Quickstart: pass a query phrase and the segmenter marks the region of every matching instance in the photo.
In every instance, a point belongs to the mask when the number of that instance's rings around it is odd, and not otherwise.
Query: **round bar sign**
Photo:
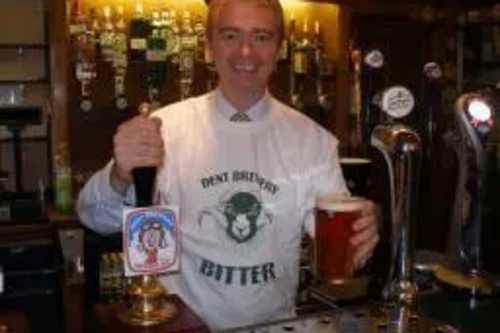
[[[401,118],[406,116],[413,110],[415,103],[414,97],[410,91],[406,88],[402,86],[393,86],[383,91],[382,96],[380,103],[381,109],[394,118]]]

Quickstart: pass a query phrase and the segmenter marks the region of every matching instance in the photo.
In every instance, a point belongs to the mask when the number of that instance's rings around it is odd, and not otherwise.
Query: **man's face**
[[[229,92],[233,91],[237,94],[262,94],[266,90],[269,77],[273,71],[279,53],[277,27],[272,10],[249,2],[234,0],[228,0],[220,9],[219,13],[215,16],[212,29],[209,33],[209,44],[215,60],[221,85],[224,90]]]

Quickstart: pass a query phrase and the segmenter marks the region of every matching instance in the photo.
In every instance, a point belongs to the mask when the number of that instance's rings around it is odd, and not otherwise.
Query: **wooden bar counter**
[[[209,333],[210,331],[196,314],[191,311],[176,295],[169,295],[169,300],[176,306],[177,310],[176,314],[168,321],[161,324],[143,327],[141,326],[133,326],[124,324],[118,317],[118,313],[122,313],[126,308],[124,303],[104,304],[98,304],[94,307],[94,311],[96,323],[96,332],[103,333],[162,333],[167,332],[190,333]]]
[[[0,314],[0,333],[28,333],[30,332],[28,323],[24,315],[19,312],[5,312]]]

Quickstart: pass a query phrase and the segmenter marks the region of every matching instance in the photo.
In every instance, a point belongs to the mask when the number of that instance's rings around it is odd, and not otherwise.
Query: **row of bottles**
[[[75,75],[79,83],[81,100],[80,109],[89,112],[93,107],[92,87],[100,73],[99,68],[103,63],[112,68],[115,105],[118,110],[127,110],[131,101],[126,89],[142,89],[147,100],[155,108],[165,103],[161,98],[166,80],[176,81],[176,89],[181,100],[196,94],[208,91],[216,85],[216,78],[213,62],[206,46],[205,27],[201,17],[185,10],[180,16],[176,10],[166,8],[145,13],[142,3],[136,2],[133,14],[128,21],[122,5],[83,9],[81,0],[74,0],[70,20],[70,31],[72,51],[72,61],[75,67]],[[322,124],[326,125],[327,113],[332,111],[333,103],[333,60],[329,57],[319,21],[314,21],[305,15],[299,23],[292,12],[287,23],[287,33],[280,50],[279,65],[286,73],[279,84],[283,84],[284,101],[301,110]],[[136,70],[144,71],[139,87],[125,87],[130,72]],[[195,79],[201,78],[207,82],[200,85]]]
[[[126,292],[127,280],[124,274],[124,260],[122,252],[109,252],[101,254],[101,257],[99,267],[99,300],[104,303],[117,302],[124,299]]]
[[[333,106],[333,76],[334,70],[332,61],[328,56],[319,21],[314,21],[314,28],[311,33],[309,17],[304,17],[302,24],[302,28],[300,32],[297,28],[297,23],[293,13],[289,21],[287,38],[283,41],[280,59],[289,63],[289,102],[292,106],[306,114],[319,123],[327,127],[328,119],[328,114],[332,112]]]
[[[117,109],[126,109],[128,105],[125,90],[125,79],[131,62],[141,65],[152,64],[173,64],[177,69],[181,90],[181,98],[188,98],[191,94],[191,86],[193,82],[195,62],[205,64],[210,62],[205,45],[205,29],[200,17],[192,18],[190,12],[185,11],[179,24],[176,10],[153,11],[150,16],[145,15],[142,3],[136,3],[134,14],[127,23],[123,6],[112,7],[106,5],[99,14],[95,8],[88,9],[87,15],[83,12],[80,0],[75,0],[70,21],[70,31],[72,51],[76,77],[81,85],[81,95],[82,99],[80,107],[83,111],[89,111],[92,107],[91,91],[90,86],[97,76],[97,62],[109,63],[113,69],[116,104]],[[159,68],[147,73],[145,80],[147,85],[149,103],[160,104],[156,99],[161,82],[157,79],[165,76]]]
[[[132,61],[168,61],[181,64],[180,57],[189,50],[198,61],[205,62],[209,61],[205,48],[205,29],[200,15],[193,19],[189,11],[183,12],[180,22],[176,11],[172,9],[168,10],[154,11],[150,15],[146,15],[142,3],[136,3],[134,14],[127,23],[124,11],[124,7],[120,5],[115,7],[109,6],[102,7],[102,14],[95,8],[89,9],[87,15],[82,9],[80,0],[75,0],[70,20],[70,32],[73,42],[77,47],[77,58],[95,58],[99,60],[114,63],[118,62],[118,65],[126,65],[126,60],[122,56],[127,56]]]
[[[486,6],[480,7],[459,13],[457,17],[457,20],[460,25],[473,24],[492,22],[500,23],[500,4],[494,4],[491,6]]]
[[[333,74],[332,62],[328,57],[326,48],[323,40],[319,21],[315,21],[313,30],[310,29],[310,24],[308,16],[304,18],[300,33],[297,28],[297,22],[293,13],[290,18],[287,37],[282,46],[280,59],[290,61],[292,70],[296,74],[315,74],[319,76],[325,76]]]

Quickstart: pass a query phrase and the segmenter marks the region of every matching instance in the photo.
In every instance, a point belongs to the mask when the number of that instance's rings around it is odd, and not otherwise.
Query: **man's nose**
[[[251,43],[247,40],[243,40],[240,46],[240,49],[241,55],[246,57],[249,56],[252,52],[252,47]]]

